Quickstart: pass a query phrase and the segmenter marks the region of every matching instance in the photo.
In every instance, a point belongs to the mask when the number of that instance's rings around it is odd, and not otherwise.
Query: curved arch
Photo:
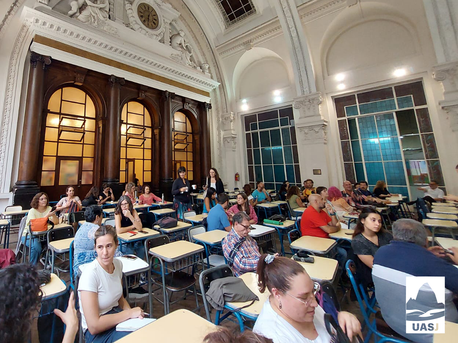
[[[126,104],[133,101],[139,103],[144,106],[148,111],[151,117],[151,121],[152,125],[151,126],[153,130],[161,127],[161,118],[159,114],[159,111],[156,109],[157,107],[149,98],[139,99],[131,97],[127,97],[121,101],[120,104],[120,108],[123,109]]]
[[[320,49],[320,60],[323,67],[323,73],[325,77],[340,72],[379,64],[381,57],[385,62],[419,53],[421,48],[415,25],[403,14],[394,7],[389,5],[377,3],[362,3],[358,6],[348,7],[340,13],[329,26],[323,37]],[[337,70],[333,64],[333,59],[340,58],[340,68],[346,70]],[[370,41],[363,41],[359,39],[352,39],[361,32],[365,34],[360,36],[365,37]],[[358,56],[364,56],[364,64],[359,60]],[[385,39],[384,35],[390,35],[390,39]],[[345,54],[342,55],[342,48],[345,48]],[[351,46],[345,43],[352,42]],[[342,56],[346,57],[342,62]]]
[[[241,56],[234,69],[233,74],[233,91],[237,100],[240,100],[240,90],[242,82],[247,76],[246,73],[250,69],[256,73],[256,69],[262,68],[266,68],[266,64],[274,67],[279,72],[266,75],[270,75],[275,78],[279,76],[279,79],[267,82],[263,81],[261,82],[269,85],[269,89],[283,88],[286,82],[288,87],[291,83],[291,77],[284,61],[278,54],[266,48],[255,47],[245,52],[242,56]],[[274,84],[279,84],[279,87],[278,87]],[[260,93],[264,92],[260,89]],[[264,77],[265,73],[265,69],[264,70]]]

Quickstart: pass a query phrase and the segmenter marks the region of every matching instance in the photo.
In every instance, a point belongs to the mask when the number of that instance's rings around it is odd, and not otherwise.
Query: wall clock
[[[150,29],[156,29],[159,25],[159,19],[158,15],[156,11],[152,6],[147,3],[140,3],[137,8],[137,13],[139,18],[143,25]]]

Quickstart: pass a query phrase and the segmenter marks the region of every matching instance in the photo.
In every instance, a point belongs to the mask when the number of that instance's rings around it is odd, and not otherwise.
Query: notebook
[[[139,318],[135,318],[133,319],[129,319],[123,322],[118,324],[116,327],[116,331],[135,331],[155,321],[157,319],[149,318],[145,318],[141,319]]]

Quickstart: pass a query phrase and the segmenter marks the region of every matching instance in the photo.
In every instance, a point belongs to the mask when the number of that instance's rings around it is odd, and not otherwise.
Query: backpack
[[[333,287],[329,282],[324,282],[320,284],[320,290],[316,294],[316,296],[318,303],[323,309],[325,313],[330,314],[338,323],[338,306],[339,308],[337,296]]]
[[[268,218],[270,220],[283,222],[287,219],[286,218],[283,214],[276,214],[272,215],[272,216]]]
[[[161,227],[162,228],[173,228],[177,226],[177,219],[176,219],[172,217],[163,217],[155,222],[153,225],[157,225]]]

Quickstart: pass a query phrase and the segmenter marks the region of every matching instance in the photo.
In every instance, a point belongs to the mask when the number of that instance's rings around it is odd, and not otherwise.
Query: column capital
[[[435,80],[442,83],[443,89],[443,98],[445,99],[439,101],[440,107],[449,115],[450,123],[449,121],[452,131],[457,132],[458,130],[458,60],[453,62],[445,63],[434,66],[432,70],[432,75]]]
[[[225,148],[232,151],[236,151],[237,143],[237,134],[233,133],[222,136],[224,137],[223,138],[223,144]]]
[[[298,126],[297,129],[299,132],[298,137],[301,142],[306,145],[317,144],[327,144],[327,121],[324,120],[320,123],[310,125]]]
[[[51,57],[38,54],[34,52],[32,52],[30,56],[30,61],[32,68],[36,68],[37,67],[37,63],[40,62],[43,64],[43,69],[47,68],[45,67],[51,64]]]
[[[121,85],[121,86],[125,84],[125,79],[123,78],[117,77],[114,75],[110,75],[108,79],[112,87],[116,85],[117,84]]]
[[[220,117],[223,131],[231,131],[233,130],[234,122],[235,117],[234,112],[229,112],[227,113],[222,113]]]
[[[322,102],[322,97],[320,92],[315,93],[298,97],[293,100],[293,107],[298,113],[297,119],[302,120],[300,119],[317,118],[321,118],[321,112],[320,105]]]

